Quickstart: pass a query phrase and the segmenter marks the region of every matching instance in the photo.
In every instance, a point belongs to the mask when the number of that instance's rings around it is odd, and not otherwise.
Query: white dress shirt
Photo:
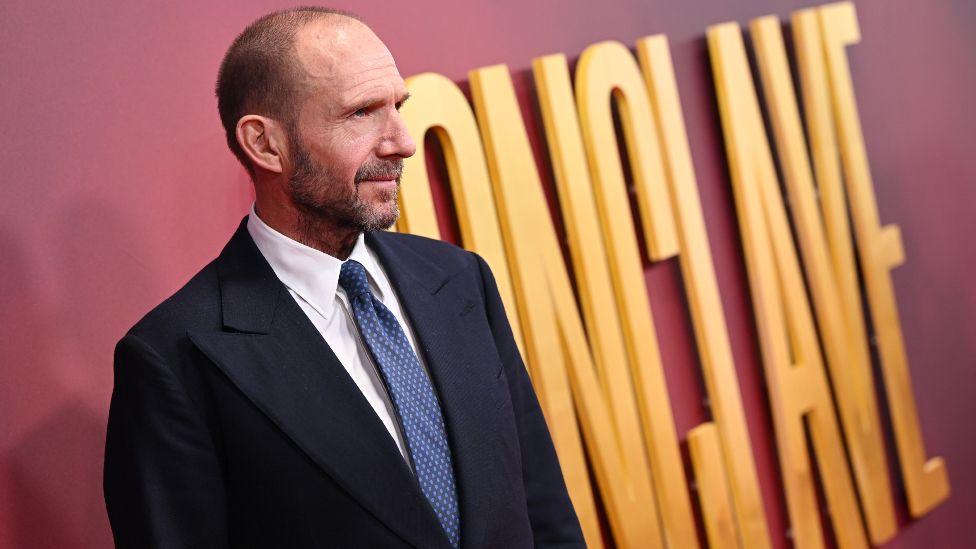
[[[338,283],[342,260],[295,241],[274,230],[258,217],[252,204],[247,224],[249,234],[278,277],[324,339],[384,425],[409,465],[410,460],[394,407],[377,368],[360,336],[347,295]],[[366,245],[361,233],[348,259],[357,261],[364,266],[373,293],[393,314],[399,322],[426,372],[428,368],[418,350],[415,338],[388,278],[375,255]]]

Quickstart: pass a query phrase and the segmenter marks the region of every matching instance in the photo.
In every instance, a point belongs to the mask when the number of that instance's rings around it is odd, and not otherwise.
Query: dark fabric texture
[[[326,343],[260,254],[247,232],[246,218],[218,258],[139,322],[118,342],[105,457],[104,494],[115,540],[118,547],[392,547],[447,548],[451,545],[415,478],[383,425]],[[367,243],[378,254],[414,330],[440,400],[457,482],[461,548],[580,547],[584,544],[545,422],[510,330],[492,274],[481,257],[445,243],[416,236],[380,232],[367,234]]]

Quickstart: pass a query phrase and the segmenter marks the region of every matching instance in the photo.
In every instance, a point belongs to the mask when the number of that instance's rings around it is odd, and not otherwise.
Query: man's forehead
[[[297,57],[308,77],[332,79],[339,77],[387,70],[396,71],[395,61],[386,47],[368,27],[357,20],[342,16],[330,16],[313,21],[301,28],[296,34],[295,44]]]

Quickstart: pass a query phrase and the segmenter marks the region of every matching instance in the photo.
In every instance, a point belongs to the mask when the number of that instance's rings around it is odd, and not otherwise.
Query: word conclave
[[[552,434],[588,544],[600,548],[610,539],[616,547],[695,547],[701,544],[686,478],[693,478],[709,546],[768,548],[771,543],[666,36],[639,38],[634,54],[620,42],[593,43],[580,55],[573,80],[563,54],[535,58],[532,71],[570,253],[576,294],[562,255],[509,72],[503,64],[469,72],[473,109],[458,86],[440,74],[426,73],[407,79],[412,98],[401,111],[414,137],[432,134],[441,148],[462,243],[490,262]],[[860,41],[854,5],[844,2],[798,11],[790,19],[802,101],[798,100],[778,18],[769,15],[751,21],[750,32],[772,138],[771,148],[739,25],[729,22],[708,27],[707,38],[765,377],[792,539],[797,547],[824,547],[817,478],[837,544],[847,549],[891,540],[898,528],[875,386],[883,384],[910,514],[920,518],[950,495],[945,461],[925,456],[890,273],[905,260],[898,227],[880,224],[845,48]],[[685,474],[642,268],[644,253],[651,262],[677,257],[712,418],[687,434],[692,475]],[[420,153],[406,162],[397,230],[441,238],[421,139]],[[872,340],[876,341],[882,381],[872,375]],[[630,189],[637,204],[638,222],[631,216]],[[601,511],[610,531],[600,530]]]

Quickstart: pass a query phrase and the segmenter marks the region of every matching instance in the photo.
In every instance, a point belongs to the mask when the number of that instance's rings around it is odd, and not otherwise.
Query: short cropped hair
[[[291,128],[297,115],[300,69],[296,58],[295,37],[297,31],[310,22],[323,17],[346,17],[356,20],[361,20],[358,16],[344,11],[321,7],[299,7],[273,12],[262,17],[250,24],[234,41],[223,58],[218,74],[215,90],[220,118],[225,131],[229,148],[253,177],[254,169],[236,138],[236,126],[240,118],[248,114],[257,114],[273,118]]]

